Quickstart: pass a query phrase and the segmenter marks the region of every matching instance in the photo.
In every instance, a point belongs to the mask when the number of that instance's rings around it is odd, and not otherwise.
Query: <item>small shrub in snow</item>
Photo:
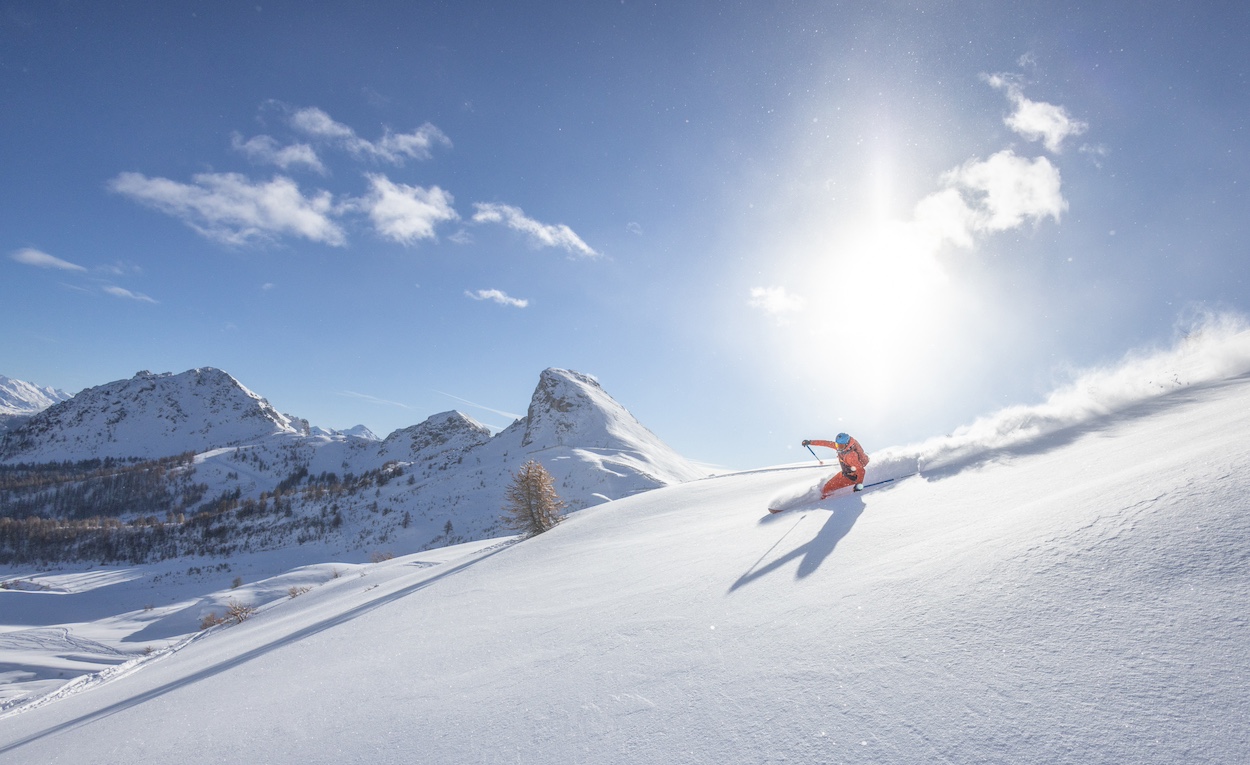
[[[306,586],[293,586],[288,589],[288,594],[290,598],[295,598],[310,591],[312,587]]]
[[[232,600],[227,603],[226,619],[238,624],[254,615],[257,609],[251,605]]]
[[[395,557],[394,554],[388,551],[376,551],[370,554],[370,563],[378,563],[393,559]]]
[[[203,618],[200,624],[200,630],[205,630],[222,623],[226,620],[214,612],[207,615]]]

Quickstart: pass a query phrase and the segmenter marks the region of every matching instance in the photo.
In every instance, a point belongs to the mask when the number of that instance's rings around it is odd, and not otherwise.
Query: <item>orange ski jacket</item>
[[[842,445],[832,441],[820,440],[810,440],[809,445],[820,446],[833,449],[837,451],[840,465],[844,474],[857,476],[862,480],[864,469],[869,462],[869,457],[855,438],[850,436],[848,444]]]

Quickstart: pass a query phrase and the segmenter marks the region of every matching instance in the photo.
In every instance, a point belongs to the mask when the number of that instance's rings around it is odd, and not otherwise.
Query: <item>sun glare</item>
[[[958,343],[951,326],[952,285],[935,258],[936,248],[920,228],[912,224],[879,220],[867,224],[864,230],[825,251],[805,270],[811,277],[807,303],[813,310],[805,312],[805,331],[794,335],[800,339],[792,351],[817,379],[837,379],[854,385],[860,405],[877,408],[911,389],[911,395],[921,395],[922,388],[916,384],[924,370],[941,363],[944,351]],[[812,353],[821,347],[828,352]]]

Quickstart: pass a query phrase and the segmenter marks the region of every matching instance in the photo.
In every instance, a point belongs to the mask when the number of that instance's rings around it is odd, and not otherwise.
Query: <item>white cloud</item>
[[[1046,102],[1033,101],[1024,96],[1021,87],[1010,75],[996,74],[982,76],[992,87],[1003,90],[1015,106],[1015,111],[1004,119],[1004,123],[1018,134],[1031,141],[1041,140],[1049,152],[1060,153],[1063,142],[1067,137],[1082,134],[1088,129],[1088,124],[1071,117],[1064,107]]]
[[[544,224],[526,216],[520,208],[504,204],[490,203],[475,203],[476,212],[472,219],[475,223],[498,223],[525,234],[534,246],[563,248],[572,255],[586,257],[599,257],[600,254],[590,247],[569,227],[563,224]]]
[[[280,147],[273,137],[266,135],[258,135],[246,141],[237,132],[232,135],[232,148],[248,156],[252,161],[262,164],[272,164],[287,170],[294,166],[303,166],[322,174],[326,174],[326,169],[312,146],[303,142]]]
[[[918,249],[933,254],[945,244],[968,248],[973,247],[979,235],[1003,231],[1050,218],[1057,221],[1069,207],[1061,192],[1061,178],[1058,169],[1044,157],[1029,160],[1009,150],[1002,150],[984,161],[972,160],[944,174],[943,179],[946,188],[928,195],[915,206],[912,227]]]
[[[335,246],[346,245],[346,237],[342,229],[330,219],[333,208],[330,192],[320,191],[306,197],[292,179],[280,175],[267,182],[253,182],[237,173],[206,173],[193,176],[194,184],[186,184],[163,178],[149,178],[139,173],[127,172],[119,175],[108,184],[111,190],[179,219],[206,237],[232,245],[239,245],[280,235],[292,235]]]
[[[36,249],[30,248],[24,248],[11,254],[10,258],[16,262],[37,267],[71,271],[86,272],[86,268],[82,266],[63,260]]]
[[[952,187],[928,195],[915,206],[913,223],[916,227],[921,241],[927,243],[925,249],[935,250],[948,242],[959,247],[971,248],[975,242],[974,237],[976,213],[968,204],[960,190]]]
[[[324,111],[313,106],[295,111],[290,120],[291,126],[312,137],[340,146],[356,156],[398,164],[402,164],[407,159],[423,160],[430,158],[433,145],[451,146],[450,139],[436,127],[428,122],[408,133],[395,133],[385,127],[383,137],[375,143],[358,136],[352,128],[334,120]]]
[[[947,173],[944,179],[953,188],[971,193],[975,203],[970,206],[971,216],[962,211],[958,212],[973,230],[993,232],[1014,228],[1029,220],[1037,222],[1049,216],[1057,221],[1068,206],[1061,193],[1061,180],[1059,170],[1043,156],[1032,160],[1016,155],[1012,150],[1002,150],[984,161],[973,160]]]
[[[504,292],[496,289],[490,289],[488,290],[478,290],[474,292],[466,291],[466,296],[479,301],[492,301],[502,305],[520,308],[528,307],[529,301],[525,299],[519,299],[511,297]]]
[[[751,289],[748,303],[751,307],[759,309],[783,322],[788,314],[802,310],[805,305],[804,299],[800,296],[790,294],[784,287],[778,286],[770,287],[756,287]]]
[[[121,287],[109,285],[102,287],[102,291],[108,294],[119,298],[156,304],[158,301],[144,294],[130,291]]]
[[[408,246],[419,240],[435,238],[435,226],[441,222],[457,220],[459,216],[452,207],[453,196],[437,186],[424,188],[394,183],[384,176],[370,173],[369,179],[373,189],[368,196],[358,201],[358,205],[367,211],[376,229],[382,236]]]

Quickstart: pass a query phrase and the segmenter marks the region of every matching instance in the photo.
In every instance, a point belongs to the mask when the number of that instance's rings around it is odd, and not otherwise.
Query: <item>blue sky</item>
[[[366,424],[381,435],[454,407],[497,429],[523,413],[540,371],[552,365],[589,373],[651,429],[689,458],[740,468],[803,458],[797,441],[850,430],[871,450],[939,434],[1004,405],[1037,401],[1078,368],[1109,364],[1135,348],[1166,344],[1201,311],[1250,312],[1247,197],[1250,12],[1240,3],[732,2],[358,3],[0,3],[0,374],[72,391],[149,371],[221,367],[281,409],[330,428]]]

